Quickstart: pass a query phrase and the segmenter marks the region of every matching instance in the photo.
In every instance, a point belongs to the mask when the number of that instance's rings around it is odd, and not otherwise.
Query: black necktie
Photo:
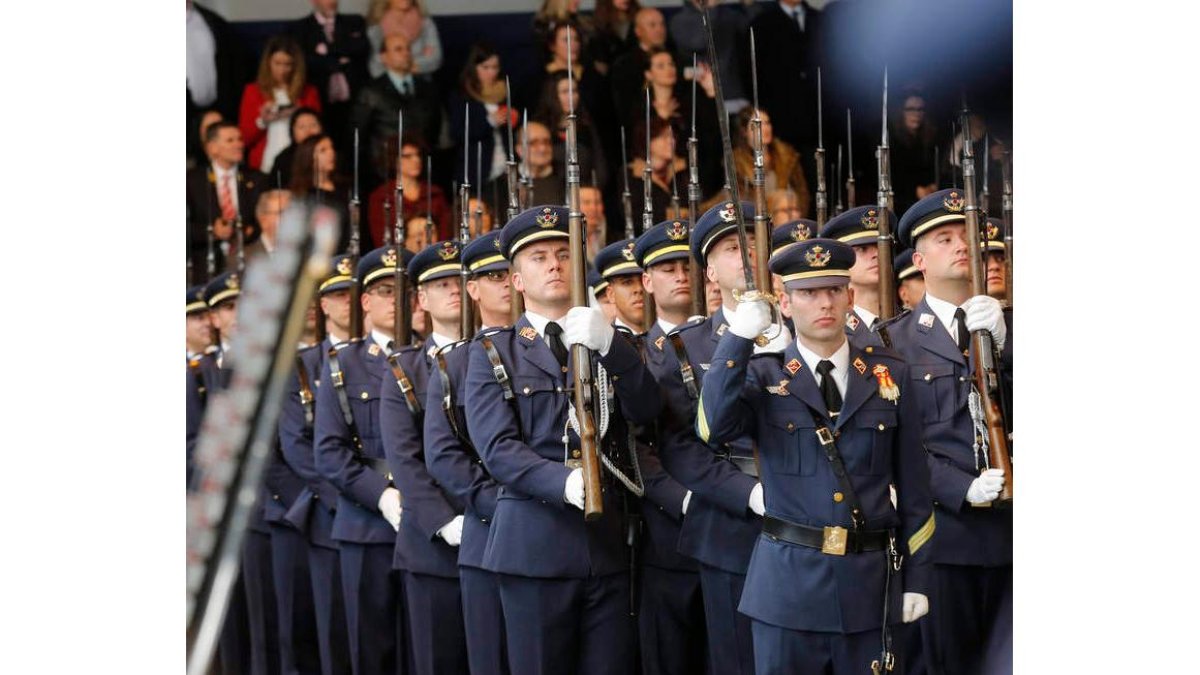
[[[389,355],[390,354],[394,351],[394,340],[389,340],[386,345],[386,349]]]
[[[545,332],[551,350],[561,367],[566,367],[568,355],[567,350],[563,344],[561,337],[563,331],[561,326],[555,322],[551,321],[546,325]]]
[[[957,343],[959,350],[965,353],[969,351],[969,333],[965,325],[965,311],[960,308],[955,310],[954,316],[957,322]]]
[[[823,360],[818,363],[816,370],[822,377],[820,385],[821,392],[831,418],[836,418],[839,413],[842,406],[842,398],[835,383],[831,374],[835,366],[830,360]]]

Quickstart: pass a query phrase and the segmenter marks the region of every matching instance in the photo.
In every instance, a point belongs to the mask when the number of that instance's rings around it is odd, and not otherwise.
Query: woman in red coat
[[[240,106],[239,123],[251,167],[270,174],[277,154],[290,144],[289,127],[290,117],[297,108],[306,107],[320,111],[320,100],[316,87],[306,83],[305,64],[300,48],[292,39],[285,36],[276,36],[269,40],[263,52],[256,81],[246,85]]]
[[[406,136],[397,166],[404,187],[402,212],[405,220],[416,217],[424,217],[429,207],[427,199],[431,198],[434,224],[438,242],[447,239],[455,229],[452,223],[449,203],[441,188],[429,181],[429,177],[424,176],[426,148],[419,138]],[[394,224],[395,180],[386,181],[373,191],[368,199],[368,219],[370,232],[374,246],[382,246],[385,239],[385,228],[389,236]],[[385,218],[385,203],[387,208],[390,218]],[[394,140],[389,144],[394,148]]]

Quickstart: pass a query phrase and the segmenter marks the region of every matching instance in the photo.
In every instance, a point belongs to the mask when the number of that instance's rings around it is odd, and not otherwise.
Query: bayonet
[[[822,228],[828,217],[828,201],[826,179],[826,173],[825,150],[823,144],[822,75],[820,67],[817,68],[817,107],[818,129],[818,144],[814,156],[816,167],[817,186],[816,191],[816,218],[818,229]]]

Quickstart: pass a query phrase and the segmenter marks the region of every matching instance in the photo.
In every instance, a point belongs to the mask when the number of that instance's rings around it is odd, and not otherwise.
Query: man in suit
[[[380,48],[380,57],[386,69],[384,74],[368,83],[357,95],[352,115],[352,127],[358,129],[362,146],[368,150],[363,159],[370,164],[362,167],[369,182],[364,183],[364,192],[385,181],[396,157],[393,144],[386,143],[387,139],[394,139],[398,129],[398,113],[403,110],[405,132],[421,139],[425,147],[436,146],[441,126],[441,109],[435,85],[429,79],[413,77],[413,62],[408,43],[402,36],[394,35],[385,38]]]
[[[932,193],[910,207],[896,229],[901,246],[913,248],[913,264],[923,273],[927,292],[911,312],[898,318],[889,328],[895,346],[909,364],[910,388],[920,404],[924,423],[922,441],[926,449],[938,535],[932,545],[933,579],[930,616],[921,625],[923,651],[931,673],[980,673],[1011,660],[1011,640],[1012,620],[1012,509],[993,504],[1007,478],[1002,470],[988,466],[985,454],[975,449],[976,433],[969,406],[972,390],[969,332],[988,330],[1000,355],[996,367],[1011,392],[1012,370],[1012,331],[998,301],[986,295],[972,295],[962,189],[952,188]]]
[[[707,672],[707,656],[704,608],[697,561],[676,551],[682,525],[692,493],[661,467],[659,427],[646,430],[651,446],[642,458],[646,487],[642,508],[645,530],[642,545],[640,603],[638,618],[643,672],[647,675]],[[668,377],[663,351],[668,334],[686,322],[690,302],[688,225],[680,221],[666,221],[656,225],[638,237],[634,250],[635,261],[643,270],[640,280],[649,300],[656,304],[656,320],[643,339],[643,353],[647,367],[658,381]]]
[[[536,206],[514,217],[501,231],[501,248],[513,267],[513,287],[524,294],[526,311],[516,325],[471,344],[465,387],[469,434],[489,471],[501,486],[483,564],[498,574],[511,669],[515,673],[625,674],[633,670],[632,626],[628,616],[630,585],[620,487],[605,470],[602,479],[610,483],[600,496],[605,514],[598,521],[585,522],[582,512],[585,504],[580,441],[568,422],[573,377],[567,347],[577,343],[595,353],[593,362],[602,365],[612,386],[598,391],[606,400],[608,432],[597,444],[611,460],[628,435],[627,423],[650,423],[662,407],[657,387],[631,343],[617,333],[598,308],[571,307],[569,278],[568,211],[564,207]]]
[[[379,416],[383,445],[391,472],[404,501],[405,515],[401,522],[395,544],[393,569],[400,571],[414,675],[452,675],[468,671],[457,558],[464,526],[463,507],[443,490],[425,468],[424,417],[438,412],[425,409],[425,397],[436,351],[459,341],[461,310],[460,280],[462,267],[458,241],[450,240],[427,246],[414,256],[408,267],[408,277],[416,286],[419,309],[427,313],[431,322],[428,338],[419,344],[402,347],[388,359],[392,377],[383,378]]]
[[[649,61],[648,53],[653,48],[668,48],[668,34],[662,11],[652,7],[643,7],[635,14],[633,32],[636,37],[637,49],[630,50],[616,59],[613,64],[611,77],[612,97],[618,120],[630,120],[637,108],[645,82],[644,72]]]
[[[851,246],[856,255],[856,261],[850,270],[850,285],[853,290],[854,303],[850,315],[846,317],[845,330],[852,339],[864,345],[884,346],[883,334],[874,329],[887,330],[878,326],[880,307],[878,249],[879,209],[874,204],[848,210],[828,220],[819,235],[823,238],[833,239]],[[897,223],[895,216],[890,210],[886,214],[890,223]]]
[[[527,125],[518,129],[515,136],[516,152],[522,179],[526,177],[526,171],[532,178],[532,193],[527,195],[523,182],[518,188],[521,203],[561,204],[565,202],[565,181],[563,177],[565,170],[554,158],[550,130],[542,123],[530,120]],[[485,189],[485,193],[489,191],[502,195],[508,195],[507,174],[501,174]],[[528,133],[528,159],[526,156],[524,137]]]
[[[364,338],[328,352],[321,380],[325,385],[317,388],[314,435],[314,453],[316,470],[338,490],[338,496],[331,537],[340,545],[340,565],[352,669],[355,675],[394,673],[406,661],[398,623],[402,616],[401,593],[391,574],[393,553],[401,518],[401,499],[385,460],[379,424],[379,397],[383,380],[390,375],[386,357],[399,346],[393,344],[395,293],[393,282],[396,265],[407,262],[394,247],[380,247],[362,256],[357,265],[364,321],[369,321],[373,330]]]
[[[338,0],[312,0],[313,12],[289,25],[288,32],[298,42],[305,57],[308,79],[320,90],[323,115],[326,130],[334,140],[341,167],[350,167],[353,131],[349,124],[352,102],[357,94],[369,79],[367,64],[370,54],[370,47],[364,18],[356,14],[338,13]]]
[[[297,368],[290,376],[281,407],[279,422],[280,444],[284,461],[306,484],[292,503],[284,518],[305,539],[305,550],[311,582],[312,611],[316,628],[316,646],[322,675],[343,675],[350,672],[345,611],[340,574],[338,543],[331,538],[338,496],[337,488],[316,470],[313,451],[313,426],[315,414],[315,392],[321,387],[326,354],[335,347],[344,346],[349,338],[351,289],[354,284],[354,259],[346,254],[333,258],[330,275],[319,284],[317,294],[327,336],[318,345],[300,351],[297,356]]]
[[[506,675],[510,672],[505,645],[504,619],[496,575],[484,568],[483,561],[489,526],[495,515],[499,485],[484,467],[467,431],[464,383],[470,342],[464,341],[439,350],[435,357],[437,376],[431,375],[425,400],[426,413],[424,417],[425,463],[431,476],[464,508],[461,540],[458,550],[458,567],[469,672],[475,675]],[[508,262],[500,252],[499,231],[473,239],[461,252],[462,263],[470,274],[466,290],[477,306],[482,325],[476,337],[490,335],[509,322],[511,314],[511,290]]]
[[[241,165],[244,148],[240,130],[234,122],[223,121],[212,125],[207,129],[205,150],[211,165],[196,167],[189,171],[186,178],[186,202],[188,214],[188,251],[194,273],[202,274],[206,269],[209,245],[208,228],[212,227],[215,271],[219,273],[228,267],[231,256],[236,254],[234,224],[240,219],[244,228],[244,243],[248,246],[255,242],[260,231],[255,215],[258,197],[267,186],[265,175]]]
[[[816,116],[811,111],[816,97],[816,69],[820,62],[820,14],[802,0],[779,0],[767,4],[750,23],[756,40],[760,106],[771,115],[775,135],[791,144],[805,157],[810,157],[817,140]],[[748,54],[741,62],[749,69],[749,39],[744,43]]]
[[[837,240],[817,238],[801,242],[771,259],[771,271],[782,276],[798,335],[782,353],[753,354],[756,339],[770,324],[771,312],[766,300],[741,301],[713,356],[695,424],[698,436],[714,444],[750,433],[756,441],[756,462],[761,466],[766,512],[738,610],[752,618],[757,673],[833,674],[892,671],[896,661],[890,640],[892,624],[913,621],[928,612],[928,559],[935,528],[922,443],[919,400],[908,391],[908,370],[897,352],[852,344],[842,327],[855,294],[848,281],[857,254]]]
[[[260,193],[255,206],[255,217],[260,229],[260,237],[252,244],[247,246],[246,257],[248,264],[261,256],[270,256],[276,248],[276,238],[280,220],[291,199],[291,191],[279,189],[269,189]]]

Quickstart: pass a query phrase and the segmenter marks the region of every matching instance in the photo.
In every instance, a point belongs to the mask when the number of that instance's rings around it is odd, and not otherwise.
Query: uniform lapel
[[[543,338],[532,326],[527,317],[523,315],[514,328],[517,334],[517,343],[523,347],[522,353],[525,359],[557,380],[563,378],[563,373],[556,359]]]
[[[711,331],[710,335],[711,339],[714,344],[718,343],[727,329],[728,324],[724,315],[723,307],[720,307],[711,317],[710,329]]]
[[[966,359],[936,315],[929,306],[925,298],[922,298],[915,312],[917,316],[917,331],[923,336],[920,343],[923,348],[948,360],[966,365]],[[931,325],[926,325],[920,320],[925,314],[932,317]]]
[[[849,371],[847,383],[847,390],[842,409],[839,415],[837,427],[840,428],[877,390],[873,382],[873,375],[870,364],[863,357],[863,353],[851,344],[849,359]],[[854,364],[857,359],[865,366],[864,372],[860,374]]]
[[[797,347],[793,340],[784,351],[784,370],[783,375],[786,379],[786,388],[787,392],[804,403],[818,414],[823,419],[831,421],[814,375],[808,368],[799,354]]]

